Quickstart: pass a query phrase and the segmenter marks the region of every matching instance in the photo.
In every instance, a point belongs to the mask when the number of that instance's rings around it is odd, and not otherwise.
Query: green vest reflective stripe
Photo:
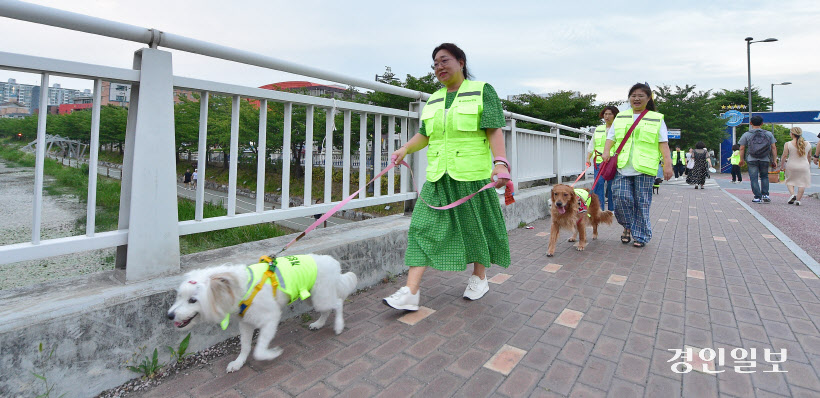
[[[439,180],[446,172],[454,179],[460,181],[473,181],[491,178],[492,158],[485,131],[479,127],[483,106],[483,95],[484,83],[464,79],[450,108],[445,110],[446,88],[443,88],[431,95],[422,111],[421,116],[429,139],[427,154],[427,180],[433,182]]]
[[[739,151],[734,151],[731,157],[730,156],[730,161],[732,165],[739,165],[740,161],[740,151],[738,150]]]
[[[279,282],[279,290],[290,296],[290,304],[299,299],[305,300],[310,297],[310,290],[315,282],[317,274],[317,265],[311,256],[303,255],[298,256],[289,256],[276,258],[276,275]],[[243,300],[247,299],[252,291],[254,286],[259,283],[264,273],[268,268],[268,263],[261,263],[248,266],[251,273],[246,294]],[[268,286],[271,281],[267,281]]]
[[[623,168],[631,161],[634,169],[641,173],[656,176],[661,158],[661,153],[659,149],[659,135],[662,122],[664,118],[663,114],[649,110],[634,130],[618,156],[618,169]],[[633,112],[631,108],[618,114],[613,123],[615,133],[614,148],[618,147],[633,123]]]
[[[680,164],[685,165],[687,162],[685,155],[685,152],[681,151],[674,151],[672,154],[672,166],[677,165],[680,160]]]
[[[607,137],[606,126],[602,125],[596,127],[594,134],[594,150],[599,154],[603,154],[605,147]],[[612,148],[611,151],[612,153],[615,148]]]

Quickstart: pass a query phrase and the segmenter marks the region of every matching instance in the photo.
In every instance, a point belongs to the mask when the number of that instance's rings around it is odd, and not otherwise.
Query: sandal
[[[625,229],[621,236],[621,240],[622,244],[627,244],[632,240],[630,231],[626,230]]]
[[[636,241],[633,243],[633,247],[638,248],[642,248],[646,245],[645,244],[644,242],[640,242]]]

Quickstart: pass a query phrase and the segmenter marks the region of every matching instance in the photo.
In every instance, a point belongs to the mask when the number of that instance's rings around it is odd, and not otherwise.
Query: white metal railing
[[[135,55],[134,70],[0,52],[0,68],[41,74],[41,87],[47,87],[50,75],[89,79],[94,82],[94,102],[90,140],[88,226],[84,235],[44,240],[40,237],[46,118],[39,119],[36,152],[34,215],[31,242],[0,246],[0,264],[103,248],[118,247],[117,264],[125,268],[127,280],[143,279],[179,270],[179,247],[177,236],[317,214],[333,208],[332,178],[334,165],[341,161],[343,197],[349,195],[352,171],[358,170],[360,189],[366,183],[367,157],[365,151],[353,152],[352,144],[356,138],[360,148],[373,147],[372,156],[384,166],[396,143],[403,144],[418,127],[422,102],[411,103],[410,110],[399,110],[371,105],[195,79],[172,75],[172,53],[156,49],[161,46],[399,95],[423,101],[429,94],[300,65],[261,55],[162,32],[12,0],[0,1],[0,16],[150,44]],[[231,97],[232,101],[227,216],[208,218],[203,217],[204,183],[197,186],[195,220],[179,222],[177,214],[172,91],[176,88],[200,93],[199,153],[207,153],[208,101],[215,95]],[[576,174],[583,170],[588,132],[521,115],[507,112],[506,143],[515,183]],[[289,168],[283,166],[280,208],[265,210],[264,201],[267,115],[265,111],[270,103],[283,103],[284,116],[281,158],[286,162],[291,159],[294,107],[305,107],[305,147],[310,148],[322,136],[321,127],[314,125],[314,116],[325,120],[324,135],[325,147],[339,150],[342,158],[324,162],[323,204],[312,205],[312,167],[305,168],[303,205],[292,207]],[[127,123],[118,231],[95,233],[96,169],[98,151],[101,84],[102,80],[132,84],[132,93]],[[238,213],[236,196],[239,144],[239,105],[244,100],[259,101],[258,155],[255,210],[247,213]],[[414,199],[407,170],[401,168],[398,188],[393,169],[387,176],[387,192],[377,188],[370,197],[365,191],[345,208],[353,208]],[[414,172],[423,179],[426,154],[422,151],[412,156]],[[516,122],[533,123],[551,128],[549,133],[518,128]],[[198,156],[197,167],[201,181],[207,176],[206,156]],[[333,130],[340,127],[344,131],[342,142],[334,142]],[[46,109],[48,90],[41,90],[40,109]],[[303,164],[314,164],[314,151],[306,151]],[[359,118],[359,132],[351,131],[353,118]],[[335,126],[335,113],[342,114],[342,126]],[[562,132],[577,133],[580,138],[565,136]],[[368,136],[375,137],[376,142],[368,142]]]

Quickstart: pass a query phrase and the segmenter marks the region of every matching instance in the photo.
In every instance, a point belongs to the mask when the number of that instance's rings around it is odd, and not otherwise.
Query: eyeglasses
[[[431,69],[435,70],[436,69],[440,66],[443,66],[451,61],[453,59],[448,58],[444,58],[437,62],[436,62],[431,65]]]

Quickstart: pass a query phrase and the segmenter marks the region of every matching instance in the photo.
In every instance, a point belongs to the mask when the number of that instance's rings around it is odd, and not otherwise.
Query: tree
[[[443,86],[431,71],[427,75],[417,78],[407,73],[405,82],[395,81],[389,81],[391,85],[431,94],[443,87]],[[409,109],[409,104],[417,100],[397,95],[374,91],[366,94],[366,101],[374,105],[405,110]]]
[[[531,92],[519,95],[512,100],[502,100],[502,103],[507,111],[520,114],[568,126],[578,128],[597,125],[601,123],[599,116],[600,110],[604,107],[610,105],[619,106],[620,101],[596,104],[596,94],[581,94],[574,91],[565,90],[545,95],[537,95]],[[518,123],[523,127],[535,130],[548,131],[550,127],[529,123]]]
[[[655,93],[655,100],[658,111],[663,114],[667,127],[671,129],[680,129],[682,133],[681,139],[673,141],[670,146],[674,149],[674,145],[679,145],[683,148],[694,147],[697,142],[702,141],[709,149],[717,149],[724,138],[725,132],[724,122],[714,110],[710,91],[696,91],[696,86],[687,84],[683,87],[676,86],[673,91],[669,85],[659,86]]]

